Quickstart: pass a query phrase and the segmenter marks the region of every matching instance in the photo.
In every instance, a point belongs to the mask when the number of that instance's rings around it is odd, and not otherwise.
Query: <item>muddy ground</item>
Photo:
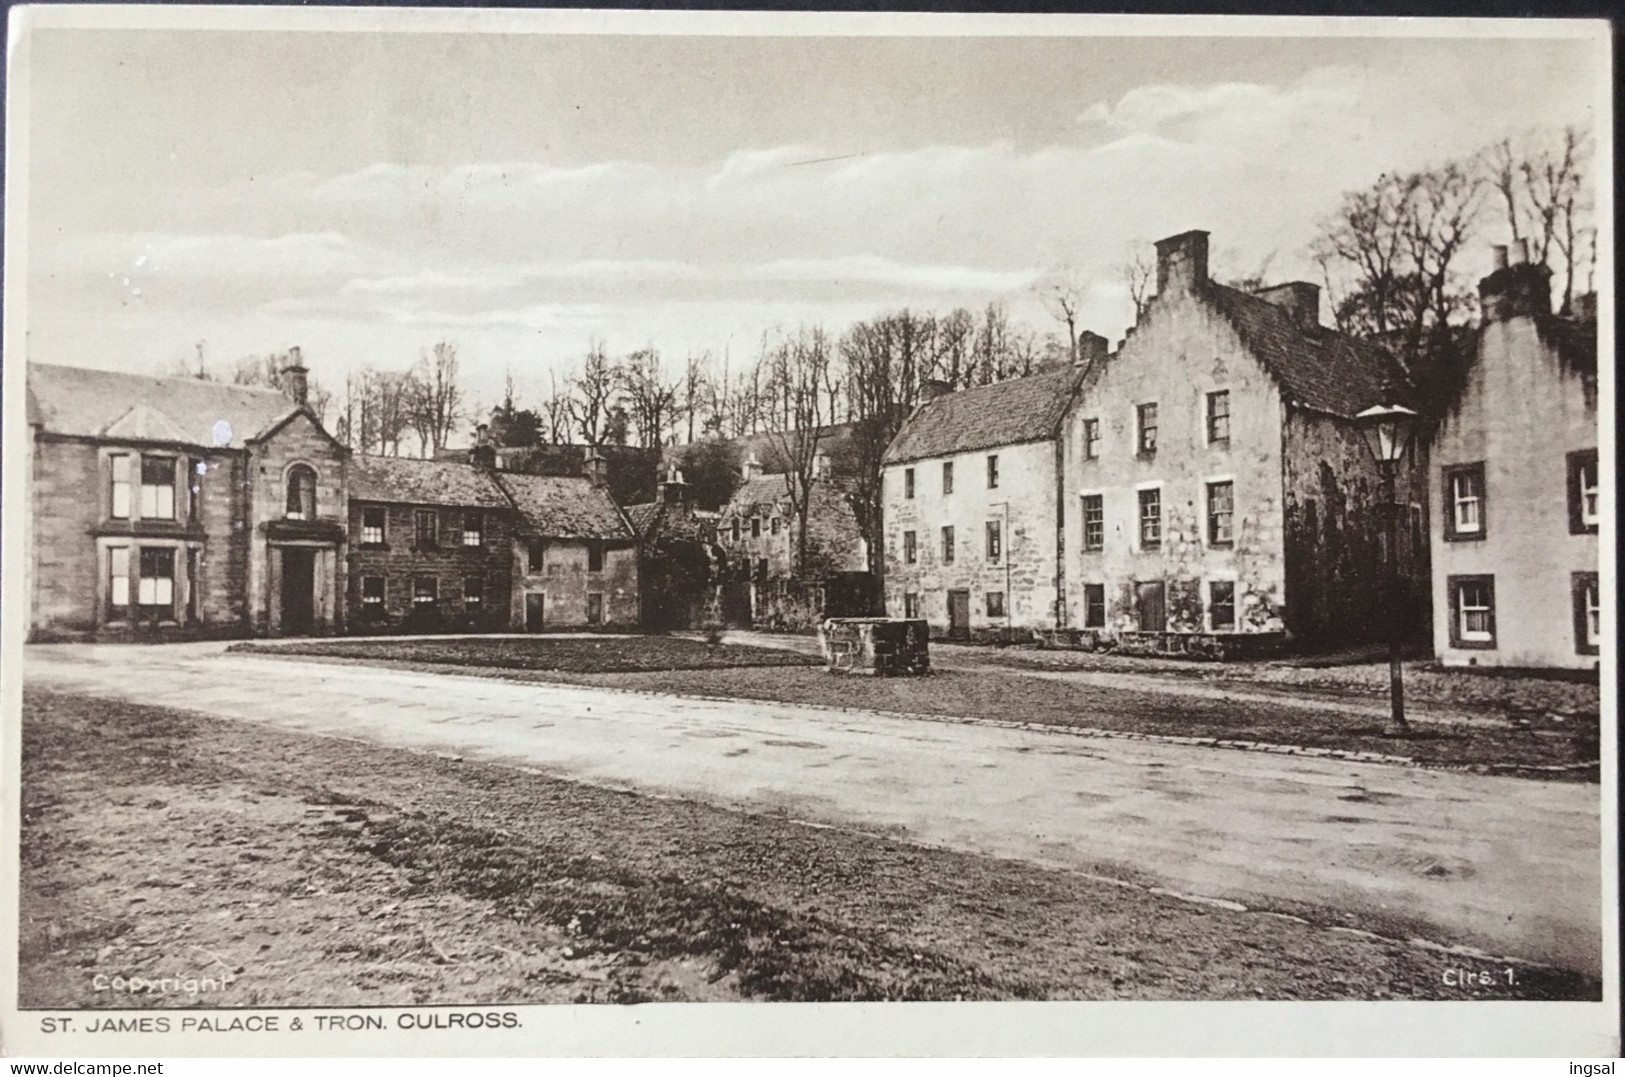
[[[1199,905],[1146,892],[1149,880],[1100,878],[915,846],[882,834],[836,830],[552,778],[543,774],[58,693],[31,690],[25,698],[20,1003],[23,1008],[777,1000],[1118,998],[1163,999],[1600,998],[1597,981],[1562,971],[1506,966],[1351,933],[1346,916],[1297,908],[1306,920]],[[1490,986],[1448,987],[1443,974],[1451,968],[1481,972]],[[134,993],[115,984],[168,978],[179,987]]]

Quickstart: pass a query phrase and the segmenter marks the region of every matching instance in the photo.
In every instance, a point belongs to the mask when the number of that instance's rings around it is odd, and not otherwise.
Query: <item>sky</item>
[[[437,340],[456,342],[472,397],[489,405],[511,371],[523,400],[541,395],[598,339],[615,355],[652,344],[677,368],[690,351],[749,360],[767,332],[815,322],[837,333],[855,320],[904,307],[942,312],[1000,301],[1038,330],[1053,328],[1033,289],[1063,270],[1089,287],[1080,325],[1117,341],[1133,318],[1120,268],[1135,248],[1192,227],[1210,230],[1216,275],[1315,279],[1305,249],[1343,192],[1537,128],[1597,122],[1598,50],[1590,41],[1519,39],[1101,36],[742,36],[39,29],[28,40],[27,349],[35,361],[152,371],[202,351],[216,365],[299,345],[316,378],[335,386],[356,367],[405,368]]]

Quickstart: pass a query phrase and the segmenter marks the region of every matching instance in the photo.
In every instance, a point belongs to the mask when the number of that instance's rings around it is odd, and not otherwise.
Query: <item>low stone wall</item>
[[[820,624],[819,636],[827,668],[833,672],[882,676],[923,674],[929,672],[928,623],[920,619],[854,618],[831,618]]]
[[[1286,648],[1288,637],[1283,633],[1192,633],[1170,632],[1121,632],[1081,629],[1055,629],[1035,632],[1038,642],[1051,647],[1138,656],[1167,656],[1218,661],[1267,657],[1281,654]]]

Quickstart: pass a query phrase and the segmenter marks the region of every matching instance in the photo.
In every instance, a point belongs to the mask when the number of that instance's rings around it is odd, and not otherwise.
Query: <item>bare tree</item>
[[[709,353],[695,354],[691,352],[687,357],[681,387],[682,397],[680,405],[682,414],[686,421],[687,434],[685,441],[692,444],[695,440],[697,423],[710,380],[707,373],[710,357]],[[702,421],[700,429],[705,429]]]
[[[1580,261],[1588,245],[1594,245],[1590,175],[1593,146],[1588,130],[1570,125],[1559,132],[1533,132],[1517,145],[1508,137],[1492,145],[1482,154],[1484,172],[1499,194],[1513,242],[1528,239],[1530,258],[1562,274],[1562,308],[1566,313],[1572,307]]]
[[[587,444],[597,446],[608,440],[612,409],[616,401],[618,379],[614,365],[608,356],[601,341],[592,341],[579,373],[570,380],[567,401],[568,412],[575,431]]]
[[[618,373],[622,396],[639,444],[649,449],[662,444],[677,420],[679,395],[685,384],[684,380],[667,380],[658,350],[648,347],[631,354],[619,365]]]
[[[1076,363],[1079,331],[1078,323],[1089,289],[1089,283],[1076,267],[1066,266],[1057,270],[1035,288],[1036,293],[1048,312],[1066,328],[1070,361]]]
[[[562,392],[558,384],[556,372],[550,371],[549,376],[550,395],[543,401],[540,412],[541,428],[550,444],[565,444],[570,441],[571,415],[570,404],[569,381]]]
[[[1156,262],[1148,252],[1149,242],[1137,241],[1131,245],[1123,266],[1123,274],[1130,298],[1134,305],[1136,324],[1142,319],[1147,311],[1156,277]]]
[[[771,387],[773,405],[765,417],[769,441],[786,467],[787,496],[796,520],[797,574],[808,573],[808,527],[810,502],[815,484],[822,479],[817,465],[828,416],[825,409],[833,372],[834,349],[822,328],[804,326],[763,353],[759,365],[763,371],[763,381]]]
[[[462,416],[464,399],[456,344],[441,340],[422,356],[409,382],[408,416],[411,426],[418,433],[424,456],[436,454],[445,447],[456,424]]]

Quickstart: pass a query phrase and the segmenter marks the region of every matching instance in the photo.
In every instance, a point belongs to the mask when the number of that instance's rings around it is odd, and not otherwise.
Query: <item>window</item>
[[[1139,454],[1154,454],[1157,448],[1158,408],[1157,403],[1146,403],[1137,406],[1137,442]]]
[[[1140,547],[1144,549],[1155,549],[1160,548],[1162,529],[1160,489],[1152,488],[1138,491]]]
[[[1002,527],[999,521],[988,521],[985,527],[986,558],[989,563],[996,564],[1000,562],[1002,555]]]
[[[195,621],[199,619],[201,597],[200,550],[196,548],[188,548],[186,562],[187,599],[186,604],[186,613],[188,621]]]
[[[780,534],[781,518],[777,516],[773,516],[770,520],[770,535],[776,535]]]
[[[947,461],[942,464],[942,494],[948,495],[953,493],[954,475],[954,465],[952,461]]]
[[[1484,463],[1479,463],[1443,468],[1443,490],[1445,506],[1444,537],[1450,541],[1484,538],[1486,531]]]
[[[986,616],[990,618],[1002,618],[1006,616],[1005,605],[1005,593],[1001,591],[986,592],[985,599]]]
[[[1233,540],[1233,483],[1229,481],[1207,483],[1208,543],[1214,546],[1229,546]]]
[[[286,478],[285,516],[290,519],[299,520],[314,520],[316,513],[316,473],[310,466],[302,464],[296,464],[289,469]]]
[[[385,542],[385,532],[386,510],[381,506],[365,506],[362,510],[361,544],[371,546],[379,546]]]
[[[173,615],[175,560],[174,548],[160,547],[143,547],[140,551],[140,574],[137,599],[140,612],[144,617],[163,617]]]
[[[171,520],[175,519],[175,457],[143,457],[141,463],[140,513],[143,518]]]
[[[587,623],[591,625],[598,625],[603,623],[603,595],[599,593],[588,593],[587,598]]]
[[[545,543],[540,540],[530,540],[527,544],[527,573],[536,574],[542,572],[545,555]]]
[[[1597,532],[1599,522],[1599,477],[1597,451],[1593,449],[1568,454],[1568,490],[1570,525],[1570,532],[1576,534]]]
[[[1494,579],[1491,575],[1448,576],[1448,592],[1451,609],[1450,641],[1452,646],[1464,648],[1495,648]]]
[[[764,557],[756,559],[755,568],[755,578],[765,581],[768,577],[769,570],[768,559]]]
[[[735,542],[739,542],[741,538],[741,521],[735,517],[731,524],[731,539]]]
[[[915,470],[907,467],[904,471],[904,497],[912,500],[915,496]]]
[[[1579,572],[1573,574],[1573,590],[1576,652],[1583,655],[1595,655],[1599,653],[1601,630],[1599,575],[1594,572]]]
[[[916,532],[911,530],[903,532],[903,558],[905,564],[915,564],[917,560],[917,547]]]
[[[987,489],[996,489],[999,485],[999,457],[996,455],[989,455],[986,460],[987,476]]]
[[[437,579],[433,577],[414,577],[413,582],[413,608],[419,610],[432,609],[438,602],[437,586]]]
[[[589,542],[587,546],[587,570],[594,573],[603,571],[604,565],[604,550],[601,544],[594,542]]]
[[[463,522],[462,545],[477,547],[483,545],[483,520],[481,514],[476,512],[465,513]]]
[[[115,454],[110,457],[111,475],[111,508],[110,515],[115,518],[127,519],[130,515],[131,507],[131,457],[127,454]]]
[[[760,538],[762,531],[762,523],[760,517],[753,517],[751,521],[751,534],[752,538]]]
[[[1084,628],[1105,628],[1105,584],[1092,583],[1084,585]]]
[[[941,529],[942,556],[940,561],[945,564],[954,564],[955,544],[954,526],[946,526]]]
[[[188,499],[187,519],[190,523],[200,521],[202,513],[201,504],[202,484],[203,478],[207,471],[207,463],[200,461],[188,461],[188,479],[187,483]]]
[[[433,510],[420,509],[415,511],[415,548],[420,549],[435,549],[438,545],[438,514]]]
[[[1208,393],[1206,399],[1206,417],[1207,439],[1210,444],[1228,442],[1230,435],[1230,411],[1228,390]]]
[[[385,578],[380,576],[370,576],[361,578],[361,600],[363,613],[368,616],[376,617],[383,615],[385,600]]]
[[[906,592],[904,595],[904,608],[903,613],[905,618],[916,619],[919,617],[919,595],[914,592]]]
[[[1083,546],[1084,550],[1099,550],[1103,548],[1104,536],[1103,495],[1094,494],[1082,496]]]
[[[107,617],[111,620],[119,620],[127,617],[130,601],[130,548],[126,546],[109,548],[109,577]]]
[[[1085,418],[1082,423],[1082,455],[1084,459],[1097,459],[1099,455],[1100,433],[1100,427],[1098,418]]]
[[[1216,581],[1209,581],[1209,609],[1210,629],[1214,631],[1232,630],[1236,627],[1235,606],[1235,581]]]
[[[463,600],[465,609],[471,612],[475,612],[482,608],[484,595],[484,581],[482,576],[466,576],[463,582]]]

